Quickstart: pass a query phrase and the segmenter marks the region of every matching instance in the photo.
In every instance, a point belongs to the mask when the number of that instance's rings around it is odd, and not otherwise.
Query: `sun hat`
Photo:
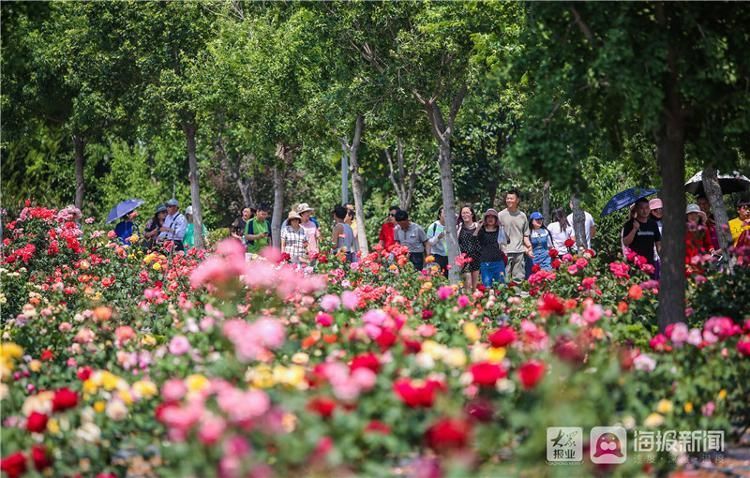
[[[193,210],[192,206],[193,205],[189,206],[185,209],[185,214],[187,215],[191,215],[193,214]]]
[[[179,206],[179,202],[174,198],[172,198],[165,203],[166,206],[169,207]]]
[[[483,216],[483,220],[486,219],[487,216],[491,215],[495,217],[495,218],[499,220],[499,215],[497,211],[493,208],[489,208],[484,214]]]
[[[706,221],[707,217],[706,215],[700,208],[697,204],[689,204],[686,208],[686,215],[691,213],[695,213],[699,214],[702,218],[704,222]]]
[[[287,220],[289,221],[293,219],[302,220],[302,218],[298,212],[294,211],[290,211],[288,215]]]
[[[657,198],[656,198],[649,200],[649,206],[651,210],[663,208],[663,204],[661,199]]]
[[[531,220],[543,220],[543,216],[540,212],[536,211],[534,212],[532,212],[530,216],[529,216]]]
[[[166,212],[167,210],[166,206],[163,204],[159,204],[156,209],[155,213],[157,214],[162,212]]]
[[[301,203],[297,206],[296,210],[297,214],[301,214],[307,212],[314,212],[314,209],[309,206],[308,203]]]

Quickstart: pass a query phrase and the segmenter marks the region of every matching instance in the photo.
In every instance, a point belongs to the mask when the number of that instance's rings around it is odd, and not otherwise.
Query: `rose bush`
[[[270,249],[257,260],[245,261],[243,248],[231,240],[218,243],[211,253],[142,252],[137,246],[123,247],[93,225],[79,228],[75,209],[55,210],[28,206],[8,227],[4,249],[1,372],[3,471],[10,477],[36,470],[57,476],[148,474],[168,476],[281,476],[331,473],[437,475],[444,473],[512,473],[519,465],[543,473],[547,426],[592,426],[622,424],[625,428],[722,429],[730,435],[750,419],[747,400],[750,375],[750,322],[741,315],[714,314],[696,305],[687,319],[659,334],[654,322],[658,283],[648,279],[647,269],[637,256],[606,264],[592,251],[556,257],[553,271],[536,271],[524,286],[466,293],[445,282],[436,265],[416,274],[402,248],[375,250],[350,266],[334,255],[320,254],[315,268],[296,270]],[[635,461],[620,466],[624,475],[643,471]],[[656,456],[656,471],[675,464]],[[691,298],[704,283],[691,280]],[[586,463],[580,474],[597,472]]]

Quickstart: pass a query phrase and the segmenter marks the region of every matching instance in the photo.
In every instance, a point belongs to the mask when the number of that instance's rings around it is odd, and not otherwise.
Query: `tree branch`
[[[593,46],[595,46],[594,38],[591,31],[587,25],[582,19],[580,15],[575,6],[571,6],[571,10],[575,21],[579,28],[586,38],[589,43]]]

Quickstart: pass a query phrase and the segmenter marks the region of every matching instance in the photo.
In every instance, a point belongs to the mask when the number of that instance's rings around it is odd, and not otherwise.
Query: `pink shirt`
[[[312,256],[313,255],[319,253],[318,242],[320,233],[318,228],[313,221],[310,220],[305,223],[301,224],[301,226],[305,231],[306,236],[308,243],[308,254]]]

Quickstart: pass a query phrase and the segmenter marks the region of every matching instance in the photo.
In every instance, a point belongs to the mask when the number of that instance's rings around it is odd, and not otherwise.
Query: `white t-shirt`
[[[585,227],[586,237],[585,239],[586,247],[589,248],[591,247],[591,231],[594,226],[595,228],[595,223],[593,217],[590,213],[584,211],[585,219]],[[572,226],[573,224],[573,215],[572,213],[567,216],[568,223]]]
[[[554,222],[546,226],[551,235],[554,247],[559,253],[564,254],[568,252],[568,248],[564,244],[566,240],[574,236],[574,232],[573,227],[569,225],[563,231],[559,222]]]

